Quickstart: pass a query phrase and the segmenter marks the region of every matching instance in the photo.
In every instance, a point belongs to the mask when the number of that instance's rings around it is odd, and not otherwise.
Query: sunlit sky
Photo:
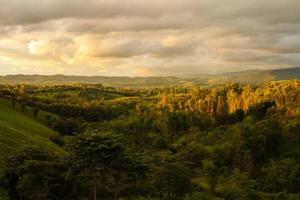
[[[126,76],[161,76],[209,73],[216,73],[254,69],[288,68],[300,65],[300,0],[0,0],[0,74],[62,74],[85,75]]]

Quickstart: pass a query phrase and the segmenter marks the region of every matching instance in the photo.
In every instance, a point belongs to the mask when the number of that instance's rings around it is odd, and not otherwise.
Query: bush
[[[60,146],[63,146],[64,144],[64,140],[58,135],[52,135],[48,137],[50,138],[49,139],[54,143]]]
[[[192,192],[194,193],[187,194],[184,198],[184,200],[223,200],[223,198],[216,197],[208,193],[204,192]]]
[[[69,136],[73,135],[82,131],[82,127],[80,126],[80,122],[74,119],[69,118],[67,119],[61,119],[56,121],[53,126],[53,129],[63,135],[69,135]]]

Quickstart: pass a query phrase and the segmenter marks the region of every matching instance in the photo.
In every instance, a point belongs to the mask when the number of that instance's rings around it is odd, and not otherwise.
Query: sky
[[[255,69],[263,69],[284,68],[300,66],[300,0],[0,0],[0,75],[13,74],[49,74],[123,76],[177,76],[193,74],[219,73]]]

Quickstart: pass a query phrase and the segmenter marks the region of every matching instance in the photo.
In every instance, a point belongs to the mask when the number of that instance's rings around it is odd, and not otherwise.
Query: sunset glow
[[[146,1],[142,0],[85,0],[43,0],[39,1],[29,0],[0,0],[0,74],[60,74],[130,76],[151,76],[160,75],[164,76],[200,73],[215,73],[255,69],[261,69],[280,68],[298,66],[300,62],[300,0],[259,0],[249,1],[227,0],[218,1],[214,0],[167,0],[163,1],[159,0]]]

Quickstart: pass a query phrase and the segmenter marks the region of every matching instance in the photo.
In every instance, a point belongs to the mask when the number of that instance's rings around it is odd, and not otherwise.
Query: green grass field
[[[59,154],[64,154],[65,152],[57,145],[48,139],[52,135],[58,134],[52,130],[41,123],[35,119],[19,111],[12,108],[10,101],[4,99],[0,99],[0,169],[3,164],[5,159],[6,158],[11,155],[15,152],[27,146],[37,145],[42,147],[48,149],[52,152],[55,152]]]

